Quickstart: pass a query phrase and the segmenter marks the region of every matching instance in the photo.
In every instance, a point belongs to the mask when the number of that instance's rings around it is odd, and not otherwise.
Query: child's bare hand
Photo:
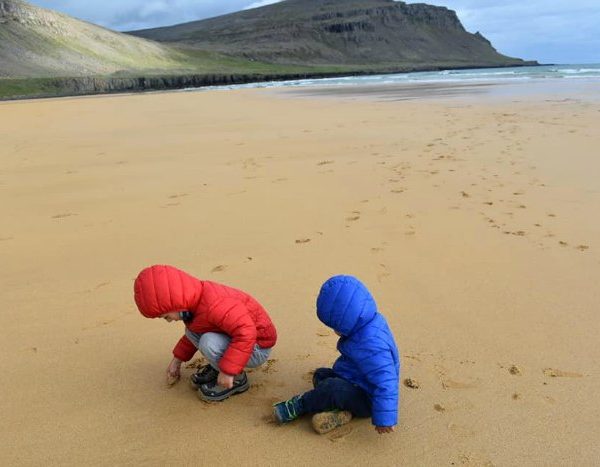
[[[394,432],[394,428],[393,426],[387,427],[382,427],[376,426],[375,429],[379,434],[391,433]]]
[[[217,379],[217,383],[218,385],[227,389],[231,389],[233,386],[234,382],[234,378],[232,375],[228,375],[220,371]]]
[[[182,362],[178,358],[173,358],[169,365],[167,369],[167,384],[172,385],[179,381],[181,374],[180,370]]]
[[[180,379],[180,376],[174,376],[170,374],[167,374],[167,376],[166,381],[168,386],[172,386],[176,384]]]

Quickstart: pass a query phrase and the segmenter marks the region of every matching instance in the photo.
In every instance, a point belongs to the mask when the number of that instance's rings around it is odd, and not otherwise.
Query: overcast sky
[[[600,0],[450,0],[435,0],[430,3],[450,8],[456,11],[465,28],[471,32],[479,31],[490,40],[497,50],[507,55],[527,59],[533,59],[546,63],[600,63]],[[176,24],[211,17],[277,2],[277,0],[44,0],[29,0],[32,4],[60,11],[85,20],[119,31],[141,29]],[[419,3],[410,0],[406,3]]]

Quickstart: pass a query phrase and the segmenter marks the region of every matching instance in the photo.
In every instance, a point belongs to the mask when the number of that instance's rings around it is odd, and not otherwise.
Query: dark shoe
[[[249,389],[249,384],[245,371],[239,375],[235,376],[233,387],[230,389],[225,388],[217,384],[216,380],[210,383],[201,385],[198,390],[198,397],[203,400],[211,402],[214,401],[222,401],[235,394],[242,393]]]
[[[194,389],[198,389],[203,384],[211,383],[217,379],[219,371],[215,369],[209,364],[199,368],[197,372],[193,374],[190,378],[190,384]]]
[[[303,406],[301,396],[297,395],[286,401],[280,402],[273,405],[273,415],[276,421],[281,424],[290,422],[296,419],[303,414]]]
[[[336,428],[341,426],[350,422],[352,418],[352,414],[347,411],[330,411],[328,412],[323,412],[313,415],[312,420],[312,425],[315,431],[320,434],[324,434],[329,432]]]

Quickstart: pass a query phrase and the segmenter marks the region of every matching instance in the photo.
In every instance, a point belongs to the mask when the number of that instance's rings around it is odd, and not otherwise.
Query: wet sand
[[[479,103],[481,99],[503,101],[518,99],[523,100],[537,100],[576,99],[599,102],[600,98],[600,82],[597,78],[545,79],[514,78],[502,80],[460,80],[409,82],[391,82],[380,84],[368,84],[312,86],[274,87],[275,92],[290,96],[301,97],[318,97],[363,99],[387,101],[418,100],[460,98],[464,101],[469,100]]]
[[[154,465],[198,463],[260,465],[344,465],[595,465],[600,457],[596,434],[600,431],[600,349],[597,344],[600,262],[599,102],[593,98],[457,99],[394,101],[303,98],[259,90],[177,93],[0,103],[0,240],[3,337],[0,343],[2,376],[0,464],[5,465]],[[163,376],[173,347],[182,332],[181,324],[141,318],[132,300],[132,281],[141,268],[156,263],[172,264],[200,277],[248,290],[267,307],[279,331],[279,342],[268,365],[251,373],[252,389],[221,404],[201,403],[185,381],[167,389]],[[271,403],[309,388],[310,370],[333,362],[336,338],[315,317],[314,302],[321,282],[338,273],[355,274],[370,287],[396,336],[402,357],[400,423],[394,435],[378,436],[368,420],[357,420],[329,435],[315,435],[307,418],[281,428],[268,421]]]

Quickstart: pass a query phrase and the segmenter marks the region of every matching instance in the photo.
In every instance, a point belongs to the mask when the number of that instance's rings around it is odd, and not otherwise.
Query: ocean
[[[548,65],[525,67],[489,68],[420,72],[327,78],[261,82],[239,85],[217,86],[205,88],[187,89],[183,91],[243,89],[252,88],[289,88],[317,94],[336,93],[354,93],[359,90],[376,89],[383,90],[387,88],[411,90],[405,94],[410,97],[425,97],[411,91],[417,89],[436,89],[438,96],[441,89],[443,95],[492,93],[496,95],[537,92],[549,94],[578,91],[600,95],[600,64],[566,64],[564,65]]]

